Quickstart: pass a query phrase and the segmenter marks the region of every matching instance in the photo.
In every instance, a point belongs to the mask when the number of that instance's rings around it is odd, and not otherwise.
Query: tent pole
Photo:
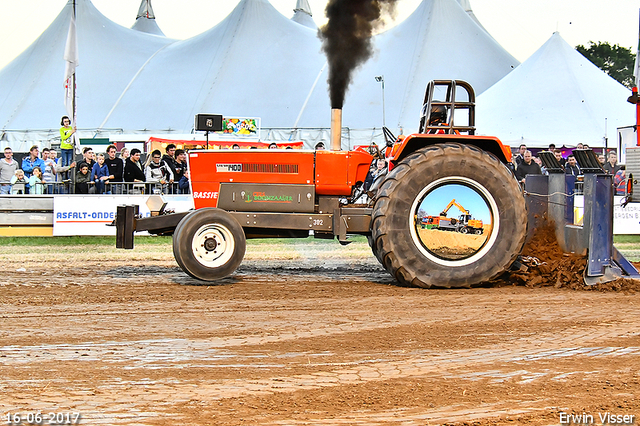
[[[640,103],[636,103],[636,127],[635,131],[636,131],[637,142],[637,146],[640,146]]]

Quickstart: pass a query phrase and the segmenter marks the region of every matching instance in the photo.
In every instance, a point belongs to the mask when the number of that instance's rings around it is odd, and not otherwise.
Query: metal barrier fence
[[[68,180],[61,182],[50,182],[36,183],[35,188],[30,187],[28,183],[21,183],[0,182],[0,195],[11,194],[15,195],[36,194],[50,195],[61,194],[74,194],[89,195],[112,194],[144,195],[145,194],[189,194],[189,188],[181,190],[176,182],[169,184],[138,182],[111,182],[101,185],[97,185],[93,182],[79,183]]]

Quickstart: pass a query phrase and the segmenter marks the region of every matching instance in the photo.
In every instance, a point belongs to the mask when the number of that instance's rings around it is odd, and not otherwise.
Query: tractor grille
[[[298,174],[298,164],[264,164],[246,163],[242,165],[242,171],[249,173],[265,173],[288,174]]]

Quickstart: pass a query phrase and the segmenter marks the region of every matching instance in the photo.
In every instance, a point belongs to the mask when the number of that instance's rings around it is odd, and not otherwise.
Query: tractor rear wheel
[[[374,252],[383,265],[401,284],[422,287],[467,287],[491,280],[507,270],[521,252],[527,232],[527,218],[525,202],[519,185],[510,170],[493,155],[474,146],[452,143],[446,143],[422,148],[404,159],[390,172],[377,194],[372,219],[372,240]],[[483,235],[452,233],[446,234],[439,230],[421,230],[418,225],[424,217],[440,211],[451,198],[455,198],[477,218],[483,220]]]
[[[233,273],[242,261],[246,248],[246,239],[243,229],[235,219],[225,211],[217,208],[205,208],[194,211],[183,218],[177,226],[173,236],[173,251],[175,259],[183,271],[195,278],[206,281],[213,281],[227,276]]]

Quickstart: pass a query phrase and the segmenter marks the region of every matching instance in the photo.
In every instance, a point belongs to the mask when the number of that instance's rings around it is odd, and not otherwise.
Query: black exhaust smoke
[[[331,105],[332,108],[342,108],[347,89],[352,77],[353,71],[367,60],[373,53],[371,38],[375,30],[385,24],[383,18],[387,16],[392,17],[395,12],[395,5],[398,0],[329,0],[325,12],[329,22],[319,29],[319,35],[323,42],[321,47],[327,56],[329,67],[329,75],[328,79]]]

